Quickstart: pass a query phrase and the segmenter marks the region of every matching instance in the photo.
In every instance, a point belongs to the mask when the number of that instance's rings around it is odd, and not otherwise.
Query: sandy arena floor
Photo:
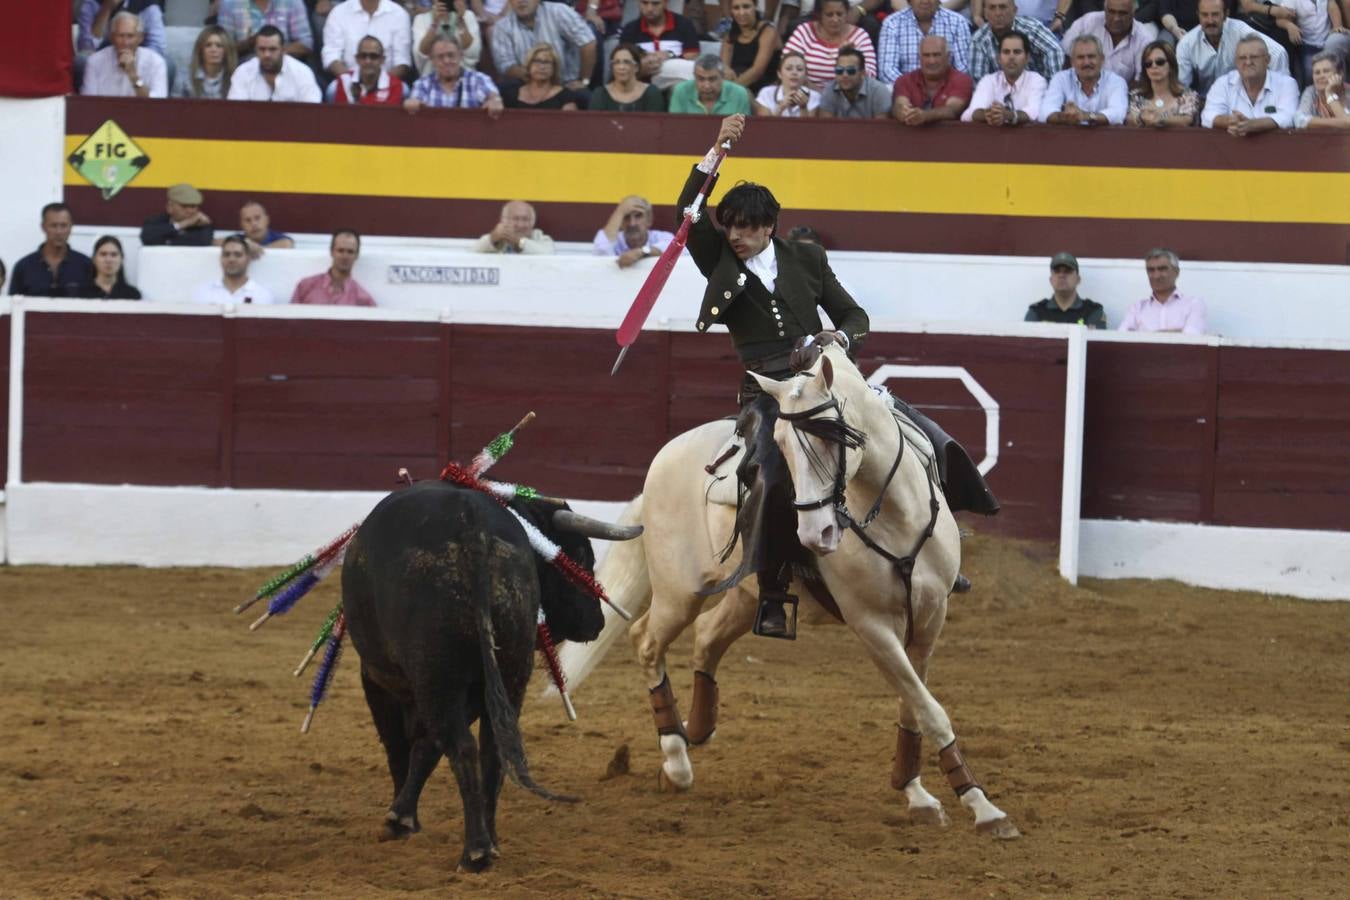
[[[1013,843],[979,838],[937,771],[932,747],[924,783],[946,804],[955,824],[945,829],[912,826],[888,783],[896,703],[845,628],[816,628],[793,645],[747,637],[722,666],[723,721],[713,744],[695,751],[695,789],[679,797],[656,793],[658,753],[640,674],[623,645],[575,695],[581,720],[567,725],[557,704],[530,694],[523,721],[533,772],[545,787],[585,797],[578,806],[550,805],[508,784],[499,821],[504,856],[486,876],[455,875],[461,837],[458,795],[446,765],[436,771],[422,799],[423,832],[406,843],[377,844],[372,836],[390,799],[390,784],[350,654],[309,736],[299,735],[308,685],[289,674],[336,596],[336,578],[291,614],[252,634],[229,610],[271,571],[0,568],[6,640],[0,660],[1,897],[14,897],[624,897],[1326,897],[1350,894],[1350,606],[1198,590],[1172,583],[1092,581],[1076,590],[1058,581],[1048,549],[977,537],[965,551],[976,592],[956,599],[929,681],[952,717],[975,772],[1025,835]],[[687,710],[690,681],[687,644],[677,645],[672,676]],[[605,780],[607,764],[627,744],[632,772]]]

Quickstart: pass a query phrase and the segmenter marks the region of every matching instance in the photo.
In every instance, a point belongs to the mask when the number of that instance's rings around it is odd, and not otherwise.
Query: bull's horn
[[[626,541],[639,537],[643,531],[642,525],[620,525],[591,518],[566,509],[554,511],[551,523],[558,529],[591,538],[612,541]]]

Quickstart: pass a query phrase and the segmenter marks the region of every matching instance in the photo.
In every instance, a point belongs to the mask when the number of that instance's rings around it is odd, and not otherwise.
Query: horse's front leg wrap
[[[655,723],[659,736],[678,735],[688,744],[689,740],[679,713],[676,699],[667,674],[656,688],[650,689],[650,698]]]
[[[920,775],[923,734],[898,726],[897,745],[891,777],[892,788],[902,790],[912,781]]]
[[[949,744],[940,750],[939,755],[940,766],[952,788],[959,797],[972,789],[981,787],[976,780],[963,757],[955,739]]]
[[[707,741],[716,729],[719,715],[719,693],[718,686],[714,678],[706,672],[696,671],[694,675],[693,697],[690,716],[687,726],[688,732],[686,736],[691,744],[700,745]]]

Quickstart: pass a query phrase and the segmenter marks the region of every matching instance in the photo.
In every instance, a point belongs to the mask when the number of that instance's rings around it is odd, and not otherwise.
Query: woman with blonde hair
[[[805,57],[797,51],[788,50],[782,54],[778,71],[779,83],[764,87],[754,99],[754,111],[755,115],[799,118],[804,117],[816,117],[822,95],[807,84],[807,65]]]
[[[577,94],[562,85],[560,60],[554,48],[549,43],[539,43],[530,49],[524,58],[525,79],[517,88],[503,90],[503,102],[507,108],[562,110],[578,110]]]
[[[234,41],[226,29],[218,25],[209,25],[202,29],[197,38],[188,64],[177,71],[171,96],[182,98],[225,99],[228,95],[231,77],[238,63],[237,51]]]
[[[1303,91],[1295,118],[1296,128],[1350,130],[1350,98],[1346,97],[1344,63],[1336,52],[1323,50],[1311,58],[1312,82]]]

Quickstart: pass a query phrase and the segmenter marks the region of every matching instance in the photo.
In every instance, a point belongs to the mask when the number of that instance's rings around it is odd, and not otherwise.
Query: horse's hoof
[[[1020,832],[1007,816],[976,825],[977,833],[1000,840],[1012,840],[1022,837]]]
[[[394,813],[390,812],[387,817],[377,830],[376,837],[379,842],[384,842],[396,840],[406,840],[419,831],[421,825],[414,820],[404,819],[400,820]]]
[[[672,780],[667,774],[663,766],[658,772],[658,788],[660,792],[665,794],[682,793],[689,790],[689,786],[682,787]]]
[[[936,826],[945,827],[950,825],[950,821],[943,807],[939,806],[921,806],[911,807],[909,811],[910,820],[914,824],[924,826]]]
[[[478,850],[471,852],[467,852],[462,856],[457,868],[457,873],[474,874],[483,872],[491,866],[493,857],[492,853],[487,850]]]

